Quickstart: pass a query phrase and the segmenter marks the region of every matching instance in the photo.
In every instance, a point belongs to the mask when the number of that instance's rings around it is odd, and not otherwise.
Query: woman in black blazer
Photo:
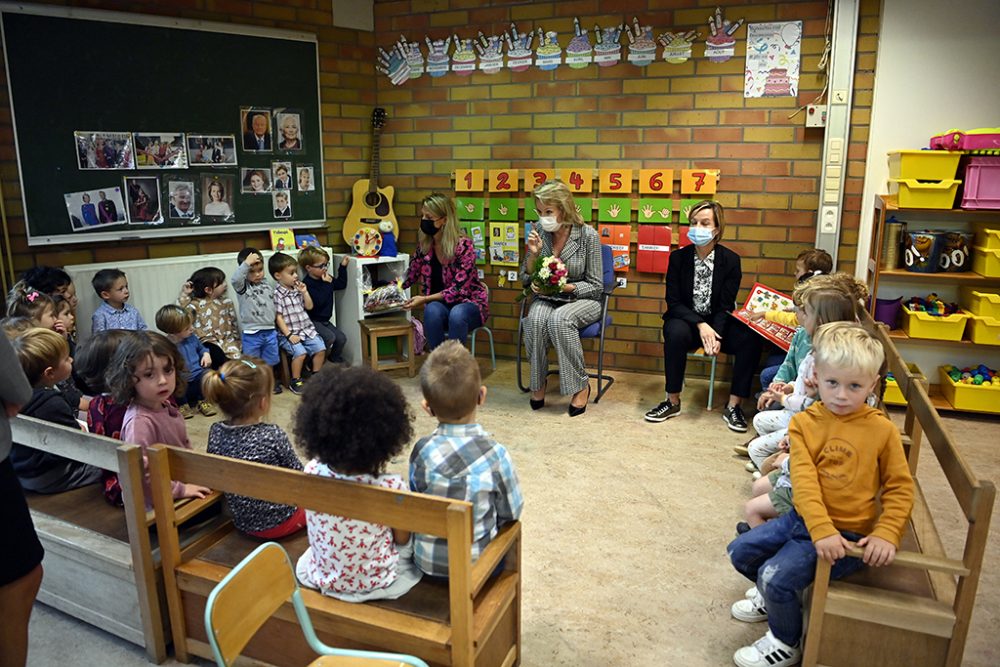
[[[705,200],[692,207],[689,216],[689,237],[693,244],[679,249],[671,254],[666,280],[666,296],[667,310],[664,314],[663,332],[666,385],[666,399],[645,414],[646,421],[661,422],[680,413],[680,397],[688,352],[701,347],[709,356],[724,352],[733,357],[733,374],[730,397],[722,417],[732,431],[747,432],[747,423],[741,408],[742,400],[750,396],[752,379],[760,359],[763,339],[731,315],[742,278],[740,258],[735,252],[719,244],[724,228],[724,211],[718,202]]]

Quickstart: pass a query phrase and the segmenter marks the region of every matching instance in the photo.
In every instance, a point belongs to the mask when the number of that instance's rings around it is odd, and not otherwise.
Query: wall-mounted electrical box
[[[805,127],[826,127],[827,115],[827,105],[822,105],[810,104],[806,106],[805,121]]]

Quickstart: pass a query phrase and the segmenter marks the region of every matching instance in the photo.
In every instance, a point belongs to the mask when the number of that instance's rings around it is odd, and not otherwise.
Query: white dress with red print
[[[352,602],[376,599],[396,599],[408,591],[421,579],[421,573],[413,564],[411,543],[395,545],[392,529],[386,526],[307,510],[307,531],[310,545],[299,559],[295,570],[301,585],[320,590],[325,595]],[[313,459],[305,467],[304,472],[340,480],[406,491],[408,486],[399,475],[344,475]]]

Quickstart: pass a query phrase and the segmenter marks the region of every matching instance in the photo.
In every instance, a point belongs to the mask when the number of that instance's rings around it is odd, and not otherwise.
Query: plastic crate
[[[1000,294],[980,291],[973,288],[966,287],[961,290],[961,306],[970,313],[976,315],[1000,319]]]
[[[948,374],[944,365],[939,370],[941,392],[950,404],[956,409],[1000,414],[1000,384],[987,386],[959,383],[955,383]]]
[[[974,210],[985,209],[1000,209],[1000,157],[971,157],[965,169],[963,195],[961,203],[961,208]]]
[[[992,317],[972,315],[969,321],[969,338],[974,344],[989,345],[1000,345],[1000,320]]]
[[[950,341],[961,341],[969,315],[963,311],[946,316],[935,316],[926,312],[910,310],[904,302],[903,307],[903,329],[911,338],[915,338]]]
[[[893,379],[887,379],[885,391],[883,395],[883,401],[888,405],[903,406],[907,403],[897,382]],[[907,365],[914,379],[921,382],[926,386],[926,379],[917,365],[909,362]]]
[[[898,195],[898,207],[903,208],[952,209],[958,188],[962,181],[957,180],[943,180],[936,182],[921,182],[915,179],[890,179],[889,184],[890,195]]]
[[[975,246],[987,249],[1000,249],[1000,229],[991,229],[990,226],[998,224],[995,221],[990,223],[975,223]]]
[[[973,251],[972,263],[973,271],[985,277],[1000,277],[1000,249],[988,249],[974,246]]]
[[[889,179],[910,179],[922,181],[940,181],[956,179],[961,154],[944,151],[910,150],[900,150],[888,152],[889,172]]]
[[[987,150],[992,151],[1000,149],[1000,128],[980,128],[966,131],[952,129],[940,135],[932,137],[930,141],[930,148],[935,149],[967,151]]]

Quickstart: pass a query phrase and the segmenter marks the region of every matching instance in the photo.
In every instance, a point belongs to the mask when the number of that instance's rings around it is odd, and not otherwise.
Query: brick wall
[[[625,63],[606,68],[539,70],[431,78],[427,75],[395,87],[380,76],[377,99],[391,117],[383,134],[383,182],[396,186],[396,211],[402,222],[402,246],[413,246],[418,202],[431,190],[452,191],[451,174],[455,168],[547,167],[714,168],[723,171],[718,198],[727,208],[726,244],[743,257],[744,288],[759,280],[780,288],[790,288],[795,255],[814,244],[823,130],[805,130],[803,116],[788,117],[800,105],[812,101],[823,87],[816,69],[823,51],[826,2],[739,3],[710,1],[693,10],[685,0],[525,2],[493,1],[487,6],[473,0],[396,0],[375,3],[376,45],[388,48],[401,34],[423,45],[424,34],[434,38],[498,34],[514,21],[522,31],[538,27],[558,31],[563,48],[573,33],[573,16],[584,26],[616,24],[636,16],[657,35],[668,30],[695,28],[707,33],[707,17],[718,3],[730,19],[745,17],[747,21],[804,20],[799,98],[743,99],[743,81],[746,28],[739,31],[736,56],[724,64],[702,59],[703,43],[694,45],[695,58],[679,66],[656,61],[644,70]],[[609,332],[607,363],[615,367],[651,371],[662,370],[661,322],[663,276],[632,271],[628,272],[628,287],[617,291],[611,303],[615,325]],[[878,23],[878,1],[868,0],[862,6],[839,268],[853,272],[872,91]],[[517,313],[514,289],[497,288],[497,270],[486,267],[498,354],[513,356]],[[680,197],[677,180],[672,194],[676,204]],[[621,13],[601,14],[612,6]],[[636,234],[633,221],[633,266]]]

